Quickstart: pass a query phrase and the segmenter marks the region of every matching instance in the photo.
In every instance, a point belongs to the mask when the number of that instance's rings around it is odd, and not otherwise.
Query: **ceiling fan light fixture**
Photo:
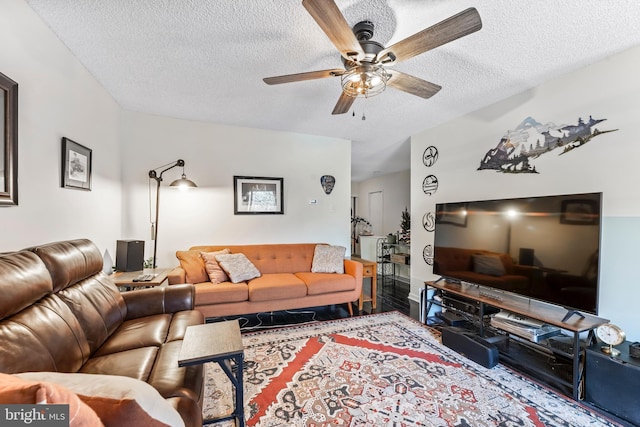
[[[389,74],[382,66],[370,65],[359,65],[352,68],[342,75],[342,88],[344,93],[353,97],[369,97],[377,95],[383,92],[386,88],[386,83],[389,78]]]

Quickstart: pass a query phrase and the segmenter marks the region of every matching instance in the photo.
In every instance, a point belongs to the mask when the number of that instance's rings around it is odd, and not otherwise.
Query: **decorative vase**
[[[113,261],[107,249],[105,249],[103,257],[103,272],[108,275],[112,274],[113,272]]]

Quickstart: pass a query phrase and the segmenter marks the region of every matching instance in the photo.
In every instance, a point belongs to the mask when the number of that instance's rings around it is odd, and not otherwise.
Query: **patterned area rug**
[[[392,312],[244,334],[245,354],[244,384],[246,421],[248,426],[446,426],[454,427],[499,426],[619,426],[573,401],[543,387],[501,365],[487,370],[442,345],[437,332],[397,312]],[[218,416],[232,412],[232,387],[216,363],[208,363],[204,415]]]

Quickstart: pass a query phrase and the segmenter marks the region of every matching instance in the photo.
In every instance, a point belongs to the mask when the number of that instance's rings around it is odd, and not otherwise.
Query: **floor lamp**
[[[184,171],[184,160],[180,159],[174,163],[170,163],[158,167],[149,171],[148,175],[150,179],[154,179],[156,182],[155,216],[154,221],[152,221],[152,240],[154,241],[153,258],[152,268],[157,268],[156,260],[157,250],[157,238],[158,228],[159,208],[160,190],[163,174],[167,171],[175,167],[182,167],[183,170],[181,178],[171,182],[170,187],[176,187],[184,190],[197,187],[197,185],[192,181],[186,178]]]

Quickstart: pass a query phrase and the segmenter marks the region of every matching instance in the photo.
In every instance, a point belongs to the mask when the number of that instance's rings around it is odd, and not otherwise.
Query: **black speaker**
[[[130,271],[138,271],[143,269],[144,261],[144,241],[136,240],[117,240],[116,257],[116,270],[125,272]]]
[[[620,352],[620,356],[612,357],[602,352],[599,345],[595,345],[587,349],[586,354],[585,381],[585,400],[615,415],[636,425],[640,425],[640,407],[638,403],[640,399],[640,360],[629,357],[629,342],[627,341],[616,347]]]
[[[520,248],[519,251],[519,265],[533,266],[535,260],[534,249],[526,248]]]
[[[473,333],[463,329],[455,327],[445,327],[441,329],[442,335],[442,343],[446,346],[459,353],[471,360],[487,368],[493,368],[499,361],[499,352],[497,347],[483,338]]]

